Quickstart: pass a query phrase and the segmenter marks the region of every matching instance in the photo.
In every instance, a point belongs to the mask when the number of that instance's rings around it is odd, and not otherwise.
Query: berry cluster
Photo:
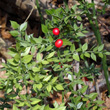
[[[59,39],[55,41],[55,45],[58,49],[59,48],[63,45],[63,40]],[[53,31],[54,36],[55,35],[59,35],[60,31],[58,28],[54,28]],[[59,61],[59,66],[60,64],[62,69],[62,66],[60,62]]]
[[[55,45],[58,49],[59,48],[63,45],[63,41],[61,39],[57,39],[59,40],[56,40]],[[54,28],[53,31],[54,36],[55,35],[59,35],[60,31],[58,28]]]

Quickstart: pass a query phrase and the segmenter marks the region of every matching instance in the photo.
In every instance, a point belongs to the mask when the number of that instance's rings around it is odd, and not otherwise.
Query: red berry
[[[58,48],[59,48],[63,45],[63,41],[60,39],[59,39],[55,42],[55,46]]]
[[[61,64],[59,61],[59,66]]]
[[[61,64],[61,69],[63,67]]]
[[[89,81],[87,77],[84,77],[85,81]]]
[[[58,28],[54,28],[53,31],[54,36],[55,35],[59,35],[60,31]]]

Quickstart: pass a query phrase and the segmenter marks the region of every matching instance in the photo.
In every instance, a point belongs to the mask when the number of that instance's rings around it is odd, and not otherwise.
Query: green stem
[[[89,21],[91,25],[97,40],[99,46],[100,45],[102,44],[101,39],[101,37],[99,29],[98,22],[96,16],[95,4],[94,6],[93,4],[93,17],[95,17],[95,26],[94,24],[92,20],[92,18],[91,20],[88,13],[87,15],[89,19]],[[108,78],[108,72],[106,60],[106,55],[104,55],[102,59],[103,66],[104,74],[106,81],[107,86],[109,94],[110,94],[110,86]],[[92,0],[92,3],[94,3],[94,0]]]
[[[44,24],[44,20],[42,15],[41,12],[41,11],[38,0],[36,0],[36,3],[38,10],[41,20],[41,23]]]

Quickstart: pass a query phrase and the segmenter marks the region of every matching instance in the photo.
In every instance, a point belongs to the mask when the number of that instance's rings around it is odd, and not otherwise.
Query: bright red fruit
[[[55,46],[58,48],[59,48],[63,45],[63,41],[60,39],[59,39],[55,42]]]
[[[60,31],[58,28],[54,28],[53,31],[54,36],[55,35],[59,35]]]
[[[59,61],[59,66],[61,64]]]

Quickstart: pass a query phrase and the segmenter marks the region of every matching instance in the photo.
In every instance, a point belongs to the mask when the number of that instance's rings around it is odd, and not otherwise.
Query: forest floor
[[[0,69],[2,69],[2,63],[6,63],[7,59],[12,57],[7,54],[8,50],[9,47],[15,44],[15,39],[10,35],[9,31],[13,30],[12,29],[10,25],[10,20],[13,20],[20,23],[23,21],[14,17],[8,13],[0,9]],[[106,84],[105,79],[103,75],[103,70],[100,70],[101,76],[100,74],[94,82],[87,81],[88,84],[91,92],[97,92],[99,95],[98,99],[105,101],[104,106],[107,107],[103,110],[110,110],[110,98],[108,97],[107,96],[108,93]],[[109,7],[106,9],[106,13],[104,15],[100,15],[98,18],[98,19],[100,30],[101,35],[105,45],[105,47],[109,52],[110,50],[110,7]],[[86,27],[89,32],[84,38],[83,42],[87,42],[91,48],[96,42],[96,40],[89,24],[87,20],[86,19],[82,22],[84,22],[84,26]],[[34,37],[39,37],[37,36],[42,35],[41,27],[40,26],[40,22],[38,23],[34,23],[30,21],[29,22],[28,28],[27,30],[28,34],[34,33]],[[6,71],[0,71],[0,78],[6,78],[6,76],[4,75]],[[99,61],[95,62],[94,62],[97,68],[101,67],[101,63],[99,58]],[[108,66],[108,70],[110,73],[110,56],[108,56],[108,62],[107,60]],[[58,4],[53,0],[52,4],[58,6],[59,8],[62,4],[63,3],[58,3]],[[0,97],[4,97],[4,92],[2,91],[0,91]],[[69,2],[69,6],[71,7],[71,2]],[[96,8],[102,8],[100,6]],[[6,109],[5,109],[3,110],[8,110]],[[110,82],[110,77],[109,80]]]

